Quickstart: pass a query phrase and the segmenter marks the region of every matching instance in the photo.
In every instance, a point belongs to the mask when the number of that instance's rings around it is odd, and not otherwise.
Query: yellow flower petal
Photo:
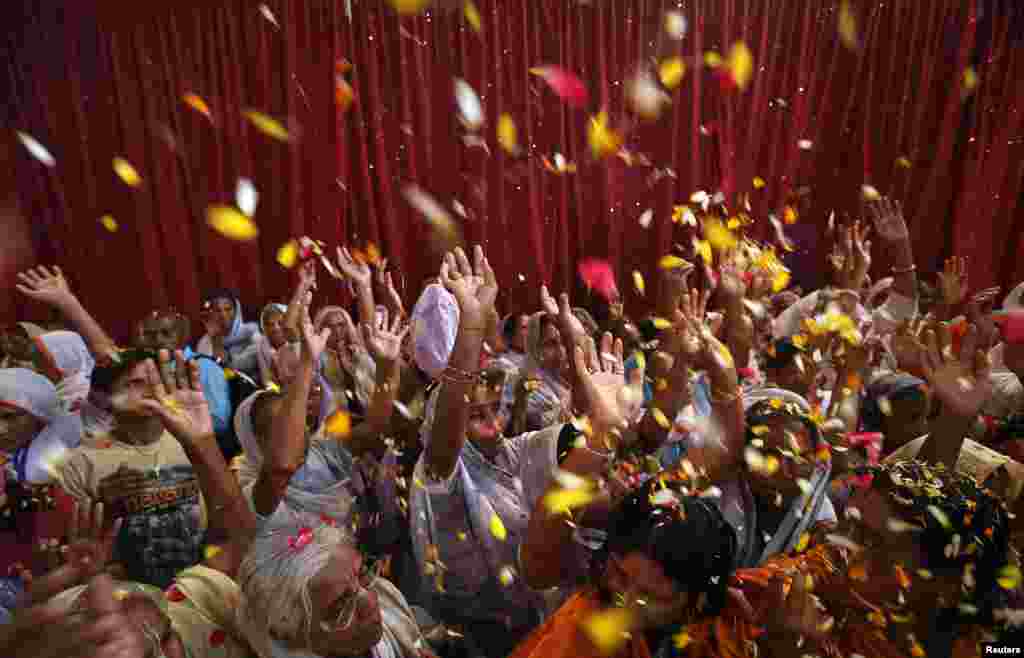
[[[496,514],[492,514],[489,525],[490,525],[490,531],[493,536],[500,541],[505,541],[507,537],[507,531],[500,517]]]
[[[729,230],[734,230],[739,229],[741,225],[741,221],[735,217],[733,217],[728,219],[726,226]]]
[[[204,556],[207,561],[215,557],[219,554],[223,552],[223,550],[220,546],[212,545],[207,545],[204,550]]]
[[[973,67],[967,67],[964,71],[962,79],[963,94],[965,97],[970,95],[977,87],[979,82],[979,78]]]
[[[751,433],[755,436],[762,436],[770,432],[770,428],[765,425],[758,425],[751,428]]]
[[[736,42],[730,51],[728,65],[731,75],[738,88],[745,89],[753,74],[753,57],[751,52],[744,42]]]
[[[593,492],[586,488],[576,488],[574,489],[559,489],[552,491],[544,496],[543,503],[548,512],[555,515],[564,514],[572,510],[589,504],[594,498]]]
[[[399,14],[408,15],[418,14],[426,8],[432,0],[388,0],[391,5]]]
[[[682,268],[692,267],[692,264],[685,260],[674,255],[666,255],[659,260],[659,268],[665,270],[670,270]]]
[[[294,267],[298,260],[299,252],[299,247],[297,241],[291,240],[281,246],[277,253],[277,262],[287,269]]]
[[[772,289],[775,294],[785,289],[790,284],[791,276],[789,272],[784,270],[779,272],[773,277],[772,284]]]
[[[136,169],[124,158],[118,157],[113,159],[113,169],[120,179],[126,184],[132,187],[136,187],[140,184],[142,180]]]
[[[760,177],[755,177],[753,180],[753,187],[756,189],[761,189],[765,187],[766,183],[764,179]]]
[[[289,141],[290,137],[289,131],[279,122],[267,115],[257,111],[250,110],[243,113],[243,114],[257,130],[271,138],[281,141]]]
[[[518,143],[516,126],[510,114],[504,112],[499,118],[497,126],[497,138],[499,143],[506,152],[513,154],[517,151]]]
[[[848,0],[843,0],[840,5],[838,16],[838,29],[841,40],[844,45],[851,50],[855,50],[859,48],[859,40],[856,19],[852,11]]]
[[[906,156],[901,156],[896,160],[896,164],[901,168],[908,169],[912,167],[912,163]]]
[[[609,118],[606,112],[602,112],[596,117],[591,118],[587,125],[587,137],[591,152],[595,159],[602,159],[618,151],[623,142],[622,136],[609,127]]]
[[[804,551],[807,547],[809,543],[810,539],[810,533],[804,532],[800,537],[797,545],[796,546],[796,551],[800,552]]]
[[[480,33],[482,29],[482,24],[480,12],[474,3],[470,0],[466,0],[463,7],[463,14],[467,22],[475,32]]]
[[[228,206],[217,205],[207,208],[207,222],[210,227],[227,238],[239,241],[252,241],[258,236],[259,230],[252,220],[235,208]]]
[[[791,206],[785,206],[783,214],[783,219],[785,224],[790,225],[795,224],[798,218],[798,214],[796,210]]]
[[[685,629],[673,636],[674,645],[676,649],[681,650],[685,649],[693,641]]]
[[[211,114],[210,109],[206,102],[199,96],[193,93],[186,93],[183,97],[183,101],[192,108],[210,119]]]
[[[710,244],[712,248],[718,251],[725,251],[734,248],[738,243],[736,236],[724,225],[718,219],[710,218],[704,221],[704,233],[707,240]]]
[[[337,439],[345,439],[351,434],[351,418],[348,412],[343,410],[339,410],[332,414],[327,420],[325,424],[326,433],[332,438]]]
[[[645,294],[645,283],[642,274],[638,271],[633,270],[632,274],[634,286],[638,293],[642,295]]]
[[[997,580],[1000,587],[1007,590],[1014,590],[1020,585],[1022,576],[1021,571],[1016,565],[1007,565],[1000,570]]]
[[[104,228],[108,231],[112,233],[118,231],[118,224],[116,220],[110,215],[105,215],[98,220]]]
[[[659,66],[659,78],[662,84],[668,89],[672,90],[678,87],[684,76],[686,71],[686,66],[682,57],[676,56],[664,59]]]
[[[670,429],[672,425],[670,421],[662,411],[656,407],[652,407],[651,412],[656,423],[663,429]]]
[[[881,196],[877,189],[873,186],[865,183],[862,187],[862,197],[867,201],[877,201],[881,199]]]
[[[714,51],[707,51],[704,56],[704,64],[710,68],[717,68],[721,66],[723,62],[723,60],[720,54]]]
[[[625,644],[628,640],[634,624],[635,618],[632,612],[626,608],[617,607],[608,609],[591,615],[582,623],[583,629],[590,640],[602,655],[608,656],[616,654]]]

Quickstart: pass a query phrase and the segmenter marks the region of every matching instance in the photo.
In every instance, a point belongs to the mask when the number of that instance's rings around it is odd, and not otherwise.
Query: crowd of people
[[[983,655],[983,646],[1020,646],[1022,579],[1017,547],[1024,525],[1024,339],[1021,285],[1002,301],[998,289],[971,290],[966,262],[951,258],[934,278],[919,276],[900,204],[882,198],[866,204],[864,222],[833,228],[826,286],[809,293],[787,289],[788,277],[773,249],[729,227],[730,238],[660,259],[656,290],[632,319],[614,292],[590,305],[541,289],[542,309],[501,316],[498,281],[481,247],[450,252],[408,313],[386,266],[339,247],[336,261],[308,249],[295,267],[298,281],[289,303],[270,303],[250,322],[236,294],[213,290],[195,316],[204,332],[193,348],[191,318],[174,310],[155,310],[136,322],[131,346],[118,345],[76,296],[59,268],[38,267],[20,274],[16,291],[59,312],[59,327],[19,323],[2,331],[0,380],[0,655],[45,658],[294,658],[352,656],[381,658],[924,657]],[[871,281],[872,232],[894,266],[884,279]],[[319,302],[337,277],[355,294],[349,309]],[[725,205],[708,203],[696,211],[705,225],[731,226]]]

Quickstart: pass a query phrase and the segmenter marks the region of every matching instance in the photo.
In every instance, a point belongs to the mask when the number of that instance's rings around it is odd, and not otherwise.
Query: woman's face
[[[341,313],[337,312],[332,312],[323,320],[322,327],[330,330],[330,334],[328,347],[337,351],[341,351],[345,345],[347,337],[345,334],[346,324]]]
[[[930,391],[918,388],[918,393],[896,400],[890,400],[891,415],[883,415],[882,428],[885,436],[883,444],[883,453],[890,454],[910,441],[929,433],[929,419],[932,407]]]
[[[812,439],[805,425],[797,419],[784,416],[778,416],[770,418],[764,425],[768,429],[767,433],[756,437],[764,443],[760,449],[766,459],[778,460],[778,468],[749,468],[749,479],[752,489],[764,496],[774,496],[777,492],[787,499],[792,499],[801,494],[799,480],[810,480],[815,468]]]
[[[19,361],[31,361],[34,351],[32,342],[24,333],[21,327],[13,327],[0,334],[0,351]]]
[[[268,311],[264,317],[264,330],[267,338],[275,349],[279,349],[287,343],[287,335],[284,322],[284,314],[278,311]]]
[[[178,320],[173,315],[161,315],[163,316],[150,317],[142,321],[139,333],[139,347],[155,351],[163,349],[173,351],[181,348],[185,338]]]
[[[542,331],[540,353],[542,367],[551,372],[559,372],[567,366],[567,358],[563,343],[558,329],[553,323],[546,323]]]
[[[233,323],[235,314],[235,306],[233,300],[223,299],[218,299],[213,302],[212,308],[212,312],[226,332],[230,329]]]
[[[28,444],[43,428],[43,422],[23,410],[12,406],[0,405],[0,452],[11,453]]]
[[[367,589],[372,580],[363,568],[363,556],[357,551],[348,545],[338,545],[326,566],[311,580],[310,589],[314,613],[310,650],[321,656],[351,656],[368,654],[383,636],[383,626],[378,598],[375,593]]]
[[[469,411],[469,421],[467,427],[467,435],[474,443],[488,446],[497,443],[503,435],[508,421],[507,415],[503,412],[501,399],[485,403],[471,405]]]
[[[609,560],[606,584],[613,594],[622,595],[625,599],[626,605],[632,609],[637,616],[639,630],[647,630],[659,628],[681,621],[687,610],[689,599],[686,592],[681,592],[657,562],[640,552],[633,552],[624,556],[612,555]]]

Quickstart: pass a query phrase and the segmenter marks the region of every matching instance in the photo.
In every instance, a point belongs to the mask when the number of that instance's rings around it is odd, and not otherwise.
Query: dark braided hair
[[[640,552],[659,564],[667,576],[683,590],[696,595],[705,594],[707,603],[701,612],[714,615],[725,605],[727,586],[738,547],[738,542],[734,531],[711,500],[683,495],[674,488],[675,484],[655,478],[641,485],[620,501],[607,524],[608,540],[598,556],[597,565],[603,568],[610,556]]]

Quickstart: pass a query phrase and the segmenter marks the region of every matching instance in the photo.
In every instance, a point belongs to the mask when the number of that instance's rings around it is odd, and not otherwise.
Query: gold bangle
[[[480,332],[482,333],[487,331],[487,327],[468,327],[460,326],[459,331],[476,332]]]

